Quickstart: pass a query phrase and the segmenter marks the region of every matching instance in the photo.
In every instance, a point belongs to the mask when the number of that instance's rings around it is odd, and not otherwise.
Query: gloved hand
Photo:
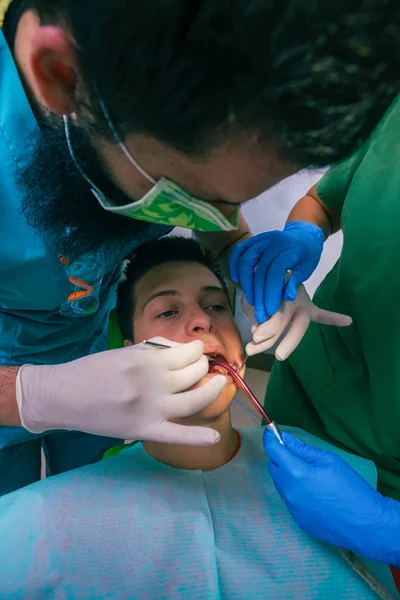
[[[243,297],[242,302],[242,309],[252,323],[251,331],[254,339],[246,345],[246,353],[250,356],[267,351],[275,345],[289,326],[288,331],[275,351],[275,355],[278,360],[284,360],[293,352],[300,342],[307,330],[310,322],[341,327],[348,326],[352,323],[351,317],[321,309],[313,303],[303,285],[298,285],[296,300],[289,302],[282,302],[278,312],[264,323],[260,324],[254,319],[254,310]]]
[[[273,434],[265,429],[264,436],[264,449],[270,460],[268,467],[277,489],[298,526],[311,535],[324,541],[359,554],[369,559],[400,567],[400,504],[382,495],[371,487],[364,479],[336,454],[306,445],[288,433],[283,433],[284,447],[278,442]]]
[[[255,306],[255,317],[258,322],[262,323],[277,312],[282,300],[291,301],[296,298],[296,287],[309,278],[319,263],[323,248],[324,236],[322,229],[310,223],[300,221],[287,223],[283,231],[273,231],[260,234],[235,245],[231,253],[230,266],[232,280],[241,286],[250,305]],[[285,284],[286,270],[293,272],[290,280]]]
[[[185,392],[207,374],[209,366],[208,359],[203,355],[204,345],[199,339],[187,344],[178,344],[162,338],[151,340],[174,347],[161,350],[142,344],[95,354],[65,364],[54,366],[24,366],[19,370],[17,378],[17,401],[23,427],[35,434],[57,429],[78,430],[93,434],[129,439],[196,445],[210,445],[219,441],[221,435],[209,428],[188,426],[167,422],[172,418],[184,417],[197,413],[213,402],[220,394],[227,381],[223,375],[216,376],[200,388]]]

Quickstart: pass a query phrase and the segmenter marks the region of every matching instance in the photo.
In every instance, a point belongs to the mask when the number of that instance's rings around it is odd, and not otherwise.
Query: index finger
[[[333,326],[344,327],[348,326],[352,324],[352,317],[348,316],[338,313],[329,311],[315,307],[315,310],[313,310],[311,320],[314,322],[325,325],[329,325]]]
[[[237,243],[233,248],[231,254],[229,263],[232,280],[236,283],[239,283],[240,279],[239,266],[239,262],[241,258],[248,248],[254,241],[252,237],[242,242]]]
[[[219,396],[227,383],[227,378],[222,375],[215,375],[203,386],[186,392],[176,393],[171,396],[165,409],[165,414],[167,419],[174,418],[179,418],[191,416],[199,412],[207,407],[215,401]]]
[[[204,350],[204,344],[201,340],[197,340],[187,343],[182,343],[170,342],[167,340],[163,341],[171,344],[171,348],[163,349],[158,350],[157,361],[163,366],[170,371],[181,369],[198,361],[202,358]],[[153,338],[156,339],[164,339],[162,338]]]

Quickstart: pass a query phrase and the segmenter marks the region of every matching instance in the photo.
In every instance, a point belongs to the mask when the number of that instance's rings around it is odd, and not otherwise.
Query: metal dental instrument
[[[245,382],[238,372],[237,367],[221,360],[213,360],[208,357],[210,364],[209,372],[212,372],[216,368],[220,368],[226,371],[234,380],[261,415],[266,424],[266,428],[270,430],[276,437],[280,444],[285,445],[278,427],[275,422],[271,420],[261,404]],[[172,348],[167,345],[144,340],[143,341],[144,344],[160,349]]]
[[[147,340],[143,340],[142,343],[149,346],[159,349],[168,349],[172,347],[170,346],[156,342],[152,342]],[[207,356],[207,358],[210,362],[212,360],[211,358]]]
[[[244,356],[244,358],[242,363],[237,369],[237,373],[238,373],[244,368],[249,357],[249,356],[245,351]]]
[[[164,344],[152,342],[144,339],[142,343],[149,346],[160,349],[167,349],[172,347]]]
[[[270,419],[263,407],[249,387],[244,380],[239,374],[234,366],[224,361],[212,360],[210,363],[210,373],[216,368],[220,368],[226,370],[239,386],[261,415],[266,424],[266,428],[270,430],[276,437],[280,444],[285,445],[278,427],[276,423]]]

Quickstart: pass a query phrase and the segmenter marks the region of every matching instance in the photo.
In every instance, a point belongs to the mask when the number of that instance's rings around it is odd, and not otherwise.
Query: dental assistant
[[[400,161],[398,138],[400,134],[400,97],[397,97],[367,142],[349,158],[334,166],[295,206],[284,231],[263,235],[264,243],[270,240],[269,273],[291,269],[297,282],[305,280],[317,265],[322,249],[320,240],[341,228],[344,238],[342,253],[337,263],[316,292],[314,302],[323,309],[342,312],[352,317],[353,325],[347,328],[324,328],[314,322],[303,330],[304,336],[298,348],[284,361],[274,365],[266,395],[265,405],[269,415],[279,423],[299,427],[347,451],[372,460],[378,469],[378,493],[332,455],[306,446],[289,437],[286,447],[278,447],[267,436],[266,449],[272,460],[270,468],[277,487],[298,524],[314,536],[378,561],[400,566],[400,375],[400,322],[398,304],[400,281],[395,265],[400,255],[398,228],[400,217],[398,165]],[[277,277],[270,285],[271,298],[282,297],[282,287]],[[255,237],[241,252],[244,257]]]
[[[390,1],[377,14],[370,2],[356,8],[366,18],[355,23],[351,7],[301,9],[308,25],[298,29],[297,1],[293,0],[281,11],[258,1],[222,5],[206,0],[195,10],[191,3],[153,0],[144,4],[133,0],[129,12],[125,0],[0,0],[0,234],[0,425],[0,495],[39,479],[41,446],[45,450],[49,473],[58,473],[97,460],[114,441],[106,436],[198,444],[214,444],[219,436],[210,429],[183,428],[167,420],[199,411],[219,395],[226,379],[217,376],[199,391],[184,392],[204,375],[209,367],[200,342],[158,353],[141,345],[108,353],[107,326],[124,260],[139,243],[165,235],[176,225],[198,230],[202,240],[227,257],[237,242],[250,236],[239,205],[303,166],[340,160],[366,137],[394,96],[391,72],[378,92],[372,68],[386,63],[379,53],[389,37],[379,38],[379,18],[387,22],[391,10]],[[378,55],[360,57],[354,44],[344,54],[332,25],[333,21],[345,42],[375,35]],[[343,78],[343,54],[352,66],[359,63],[363,77],[358,89],[354,77]],[[317,67],[329,56],[335,77]],[[348,117],[357,108],[357,127],[349,128]],[[324,34],[314,41],[309,38],[316,25]],[[337,97],[338,79],[342,78],[341,96]],[[374,90],[374,97],[366,100],[366,90]],[[308,55],[298,51],[308,42]]]

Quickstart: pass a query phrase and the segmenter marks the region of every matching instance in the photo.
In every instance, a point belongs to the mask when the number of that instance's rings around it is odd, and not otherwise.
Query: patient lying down
[[[157,443],[139,443],[102,462],[43,481],[0,499],[0,598],[24,599],[37,598],[144,599],[289,598],[303,599],[376,598],[376,594],[344,559],[338,550],[312,538],[297,528],[272,483],[262,445],[262,427],[238,431],[232,428],[229,408],[237,391],[234,382],[230,379],[220,397],[208,409],[178,422],[214,427],[222,436],[215,447],[186,447]],[[229,362],[240,363],[242,358],[241,340],[229,307],[225,284],[212,257],[189,239],[165,238],[138,249],[119,292],[118,318],[127,345],[160,335],[180,343],[201,338],[209,355],[223,355]],[[338,451],[349,463],[366,477],[375,477],[372,463]],[[307,442],[325,448],[330,446],[296,429],[296,434]],[[211,375],[207,375],[198,385],[202,385]]]

